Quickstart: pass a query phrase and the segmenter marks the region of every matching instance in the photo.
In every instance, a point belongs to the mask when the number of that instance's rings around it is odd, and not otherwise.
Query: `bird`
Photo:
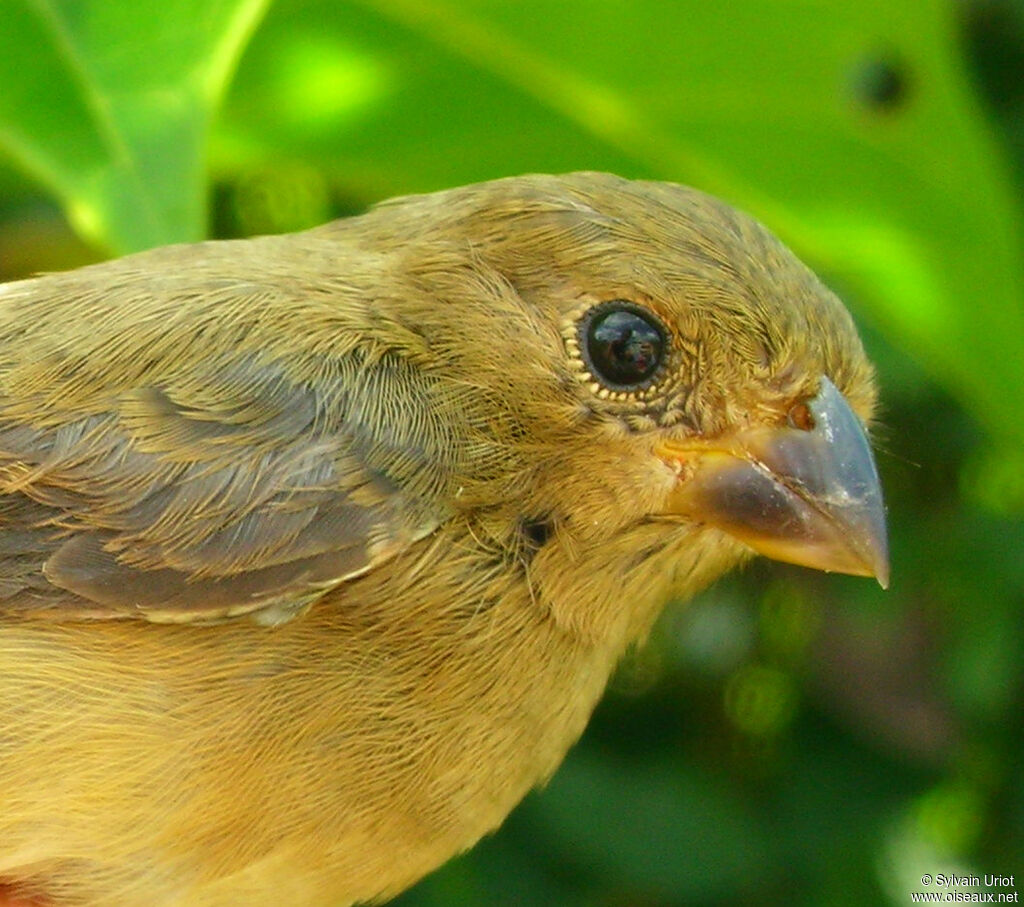
[[[344,905],[390,898],[494,830],[528,791],[547,782],[583,730],[619,659],[644,640],[669,601],[684,601],[754,555],[889,582],[885,509],[869,436],[877,399],[876,377],[848,309],[763,225],[723,201],[683,185],[586,172],[512,177],[383,202],[365,213],[292,234],[171,246],[0,285],[0,894],[10,905]]]

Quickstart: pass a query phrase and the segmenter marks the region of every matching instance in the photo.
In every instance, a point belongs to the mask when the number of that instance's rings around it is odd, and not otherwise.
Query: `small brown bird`
[[[385,203],[368,214],[292,235],[171,247],[0,287],[0,888],[9,899],[56,905],[341,905],[395,894],[496,827],[527,791],[549,778],[581,732],[623,650],[642,639],[667,601],[688,597],[756,550],[790,562],[887,579],[884,509],[865,429],[876,398],[871,369],[844,306],[761,225],[692,188],[583,172],[563,177],[526,176]]]

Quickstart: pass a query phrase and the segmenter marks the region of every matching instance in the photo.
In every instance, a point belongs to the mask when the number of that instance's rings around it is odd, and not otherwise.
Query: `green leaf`
[[[722,196],[759,216],[845,291],[856,308],[916,359],[996,435],[1011,444],[1024,441],[1024,422],[1004,415],[1024,407],[1024,283],[1020,217],[1005,163],[972,92],[959,51],[954,4],[945,0],[866,0],[855,2],[752,0],[730,4],[543,0],[497,3],[480,0],[367,0],[345,4],[316,1],[276,6],[243,64],[218,144],[221,171],[293,158],[318,159],[352,196],[368,199],[519,172],[594,168],[690,183]],[[301,57],[305,70],[286,63]]]
[[[77,230],[93,241],[121,253],[164,243],[202,238],[206,227],[205,145],[210,121],[244,44],[262,15],[268,0],[162,0],[158,3],[125,3],[114,0],[3,0],[0,38],[0,148],[47,186],[61,201]]]

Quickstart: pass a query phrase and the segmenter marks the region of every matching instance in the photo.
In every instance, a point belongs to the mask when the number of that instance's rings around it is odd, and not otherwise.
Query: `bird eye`
[[[655,375],[662,363],[666,345],[666,332],[660,321],[651,313],[635,304],[620,300],[614,300],[598,304],[585,315],[580,325],[580,343],[585,363],[593,376],[614,390],[634,390],[641,387]]]

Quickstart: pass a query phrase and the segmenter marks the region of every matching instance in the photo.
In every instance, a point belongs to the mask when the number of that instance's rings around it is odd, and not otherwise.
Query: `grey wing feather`
[[[300,350],[293,358],[213,344],[207,356],[201,347],[178,368],[160,364],[129,382],[75,396],[74,376],[81,366],[66,366],[72,400],[64,412],[52,383],[53,368],[44,361],[38,382],[23,358],[2,366],[12,356],[0,328],[0,401],[0,611],[66,616],[137,617],[160,621],[216,620],[247,613],[267,622],[286,619],[334,586],[360,575],[436,528],[446,516],[447,467],[454,450],[452,431],[432,412],[431,381],[403,356],[376,349],[371,356],[351,342],[339,354]]]

